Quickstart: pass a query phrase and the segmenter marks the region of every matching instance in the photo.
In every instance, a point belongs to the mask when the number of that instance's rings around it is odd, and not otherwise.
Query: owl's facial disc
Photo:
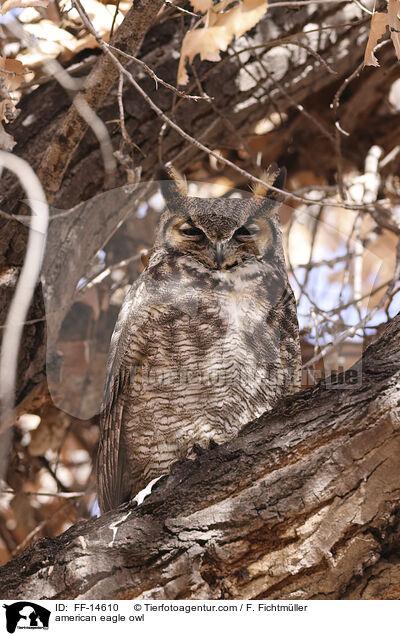
[[[272,239],[270,222],[262,217],[251,217],[242,225],[236,229],[232,228],[228,235],[225,228],[214,231],[211,236],[208,228],[199,227],[190,217],[175,216],[171,219],[166,228],[164,235],[164,240],[169,247],[182,253],[191,256],[202,263],[207,267],[213,269],[228,270],[248,261],[260,257],[271,244]]]

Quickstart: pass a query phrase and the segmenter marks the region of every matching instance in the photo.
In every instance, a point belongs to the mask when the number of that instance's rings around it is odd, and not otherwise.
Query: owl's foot
[[[194,444],[190,451],[188,455],[188,457],[192,459],[204,455],[207,451],[208,450],[212,450],[218,447],[220,445],[212,438],[208,440],[208,446],[206,447],[201,445],[197,443]]]
[[[188,455],[189,458],[192,459],[202,456],[206,451],[204,447],[197,443],[195,443],[192,447]]]

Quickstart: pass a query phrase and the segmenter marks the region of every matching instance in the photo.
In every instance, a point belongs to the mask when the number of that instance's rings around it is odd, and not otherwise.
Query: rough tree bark
[[[234,441],[207,450],[197,458],[177,463],[141,506],[115,510],[99,519],[75,525],[58,538],[40,540],[0,570],[0,597],[7,599],[31,598],[54,599],[71,598],[232,599],[398,598],[400,578],[399,542],[400,538],[400,414],[400,313],[385,329],[381,337],[367,349],[362,359],[349,371],[287,399],[280,407],[246,426]]]
[[[198,69],[204,90],[214,99],[213,103],[179,100],[165,87],[155,87],[153,82],[134,62],[130,69],[150,97],[187,132],[213,148],[239,148],[242,142],[237,134],[246,135],[257,121],[278,108],[293,109],[287,127],[269,140],[264,159],[265,164],[278,158],[287,164],[306,162],[305,167],[314,166],[317,172],[321,146],[326,147],[327,171],[333,173],[336,168],[330,141],[315,124],[323,112],[331,112],[324,102],[331,100],[337,88],[362,59],[369,28],[368,17],[354,4],[305,6],[296,11],[270,7],[266,17],[237,46],[268,44],[266,48],[231,56],[218,64],[202,64]],[[72,303],[76,283],[86,272],[95,253],[106,243],[112,230],[128,212],[131,195],[127,194],[113,214],[108,214],[106,224],[103,214],[69,215],[52,224],[52,235],[68,238],[60,250],[61,240],[50,241],[44,268],[48,313],[54,316],[52,338],[56,338],[58,328]],[[55,82],[40,87],[25,97],[21,105],[21,116],[8,128],[18,142],[15,150],[37,169],[44,154],[48,157],[60,150],[59,135],[71,115],[70,100]],[[144,180],[151,178],[157,161],[173,160],[181,170],[199,156],[199,150],[186,142],[174,131],[168,128],[160,142],[161,121],[129,84],[125,82],[124,100],[127,131],[140,150],[133,158]],[[67,167],[55,161],[64,178],[53,202],[54,206],[64,210],[80,204],[104,190],[102,163],[97,141],[90,130],[84,137]],[[363,80],[368,89],[363,96],[350,94],[341,114],[346,118],[346,129],[352,133],[349,150],[356,164],[362,166],[369,141],[368,135],[357,134],[357,127],[363,125],[366,116],[378,111],[381,95],[387,93],[387,87],[400,73],[391,50],[387,46],[383,53],[385,73],[372,69],[364,71]],[[176,81],[177,57],[182,37],[180,20],[166,20],[148,31],[138,55],[159,75],[172,83]],[[9,272],[0,282],[0,324],[4,323],[7,309],[25,252],[26,230],[20,223],[0,217],[0,267]],[[25,329],[19,369],[19,401],[45,380],[45,335],[43,322],[36,322]],[[103,92],[94,106],[104,102],[99,114],[104,121],[112,122],[119,118],[115,86],[105,98]],[[1,204],[4,211],[13,213],[24,196],[10,177]],[[398,142],[398,117],[395,113],[376,142],[384,144],[386,135],[390,132],[390,148]],[[38,288],[28,319],[40,319],[45,314],[41,294]],[[307,160],[299,143],[296,156],[284,151],[295,134],[304,139]],[[330,28],[305,35],[297,42],[295,36],[311,23]],[[302,102],[308,104],[315,121],[307,119],[292,106]],[[109,126],[114,148],[120,145],[119,125]],[[113,185],[117,187],[127,183],[124,168],[120,166]],[[69,240],[74,236],[86,237],[88,244],[79,250],[79,242]],[[309,53],[312,48],[336,71],[331,73],[320,59]],[[66,286],[64,279],[66,262],[71,266]],[[323,125],[334,130],[333,121],[322,121]],[[283,37],[279,46],[268,45]],[[190,90],[199,93],[195,82]]]

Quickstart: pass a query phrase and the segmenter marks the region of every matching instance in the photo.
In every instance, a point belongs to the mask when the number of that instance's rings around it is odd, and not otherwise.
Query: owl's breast
[[[258,276],[248,279],[218,275],[208,281],[186,280],[159,286],[147,304],[146,317],[142,322],[141,338],[145,343],[145,357],[132,369],[129,393],[126,397],[123,432],[128,455],[139,466],[147,481],[167,471],[172,461],[187,454],[195,443],[206,445],[210,438],[219,443],[234,437],[243,425],[260,415],[273,405],[286,383],[278,373],[280,363],[279,354],[280,345],[279,320],[266,285],[261,284]]]
[[[163,420],[167,422],[203,419],[226,431],[227,421],[240,412],[239,423],[267,405],[265,375],[269,368],[272,375],[277,363],[279,344],[266,329],[267,302],[263,299],[258,300],[252,289],[230,285],[217,285],[212,289],[197,288],[175,290],[173,302],[159,303],[150,313],[151,317],[146,324],[146,358],[133,372],[129,410],[131,418],[140,412],[163,414]]]

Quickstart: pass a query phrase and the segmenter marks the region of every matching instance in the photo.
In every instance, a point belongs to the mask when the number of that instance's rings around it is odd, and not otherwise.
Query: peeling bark
[[[399,565],[400,477],[400,314],[388,324],[380,338],[367,349],[362,359],[349,371],[286,399],[279,407],[246,426],[234,441],[208,449],[194,460],[179,461],[140,506],[122,508],[89,522],[79,523],[55,539],[42,539],[0,570],[0,596],[5,599],[33,598],[148,599],[293,599],[398,598]]]

